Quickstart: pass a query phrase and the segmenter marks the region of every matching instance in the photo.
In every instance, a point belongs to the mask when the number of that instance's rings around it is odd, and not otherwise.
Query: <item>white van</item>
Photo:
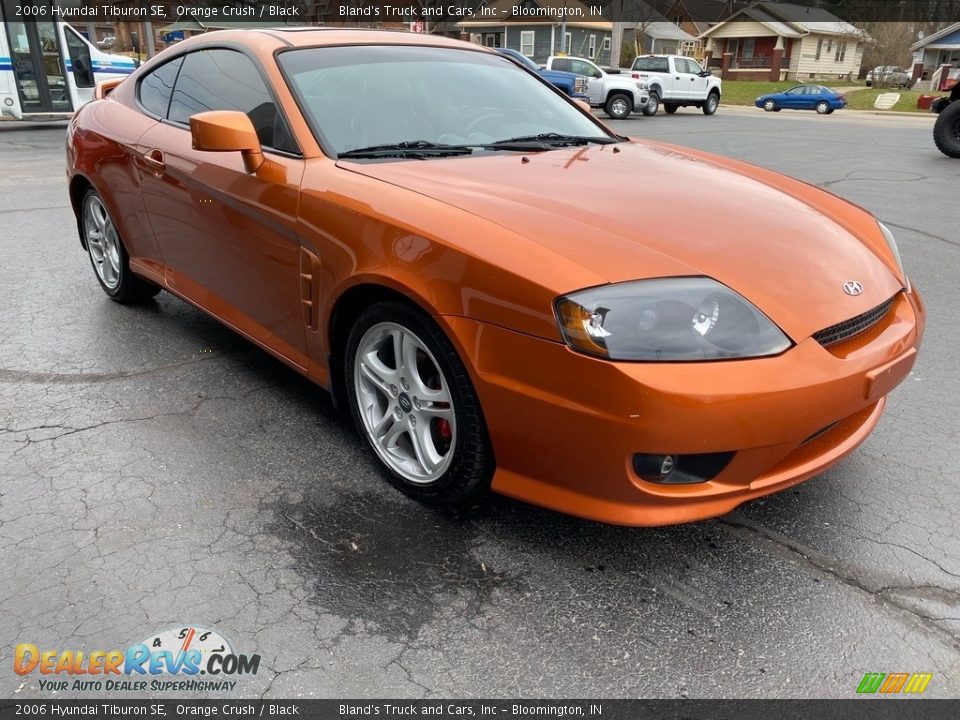
[[[0,116],[10,116],[16,119],[54,119],[67,116],[93,98],[95,85],[100,81],[123,77],[133,72],[136,66],[134,59],[125,56],[105,53],[91,43],[72,27],[62,21],[33,17],[26,21],[11,16],[15,10],[15,4],[0,0]]]

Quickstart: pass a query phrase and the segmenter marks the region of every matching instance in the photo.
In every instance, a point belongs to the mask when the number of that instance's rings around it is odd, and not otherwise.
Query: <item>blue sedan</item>
[[[756,99],[755,106],[770,112],[776,112],[782,109],[814,110],[819,114],[830,114],[835,110],[844,108],[847,103],[844,96],[829,88],[817,85],[800,85],[780,93],[762,95]]]

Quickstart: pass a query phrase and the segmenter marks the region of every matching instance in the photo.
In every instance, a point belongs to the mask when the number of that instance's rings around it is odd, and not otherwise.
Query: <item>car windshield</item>
[[[278,56],[281,67],[321,143],[335,155],[362,148],[409,143],[432,143],[446,145],[485,145],[512,139],[539,136],[569,136],[610,142],[612,137],[580,110],[543,83],[502,56],[480,51],[418,46],[337,46],[284,51]]]

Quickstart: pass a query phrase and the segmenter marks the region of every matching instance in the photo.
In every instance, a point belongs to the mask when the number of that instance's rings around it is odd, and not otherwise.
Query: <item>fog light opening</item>
[[[732,450],[727,452],[695,454],[650,454],[638,453],[633,456],[633,469],[637,476],[646,481],[661,484],[689,484],[705,482],[712,479],[725,469],[735,454]]]

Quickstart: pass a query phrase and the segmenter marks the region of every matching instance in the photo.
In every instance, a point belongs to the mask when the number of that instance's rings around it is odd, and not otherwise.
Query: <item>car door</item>
[[[818,86],[807,86],[802,97],[802,109],[814,110],[821,97],[821,88]]]
[[[270,346],[290,362],[305,368],[307,364],[305,331],[301,318],[299,243],[295,230],[303,165],[284,118],[254,60],[235,49],[207,48],[183,56],[163,120],[140,137],[138,148],[142,198],[165,264],[165,279],[171,288],[262,344]],[[265,151],[265,165],[255,173],[246,172],[240,153],[194,151],[188,122],[191,115],[210,110],[240,110],[250,117]]]
[[[685,99],[694,100],[702,100],[706,98],[707,90],[707,78],[700,76],[704,69],[695,61],[688,58],[677,58],[676,61],[682,67],[684,71],[681,75],[680,83],[685,89]]]
[[[781,95],[781,99],[778,101],[781,107],[789,109],[798,109],[802,107],[801,97],[806,87],[802,86],[798,86],[786,91]]]
[[[601,104],[603,101],[603,94],[604,90],[603,75],[599,68],[586,61],[577,59],[571,59],[571,71],[585,77],[587,81],[587,95],[589,96],[591,104]]]

